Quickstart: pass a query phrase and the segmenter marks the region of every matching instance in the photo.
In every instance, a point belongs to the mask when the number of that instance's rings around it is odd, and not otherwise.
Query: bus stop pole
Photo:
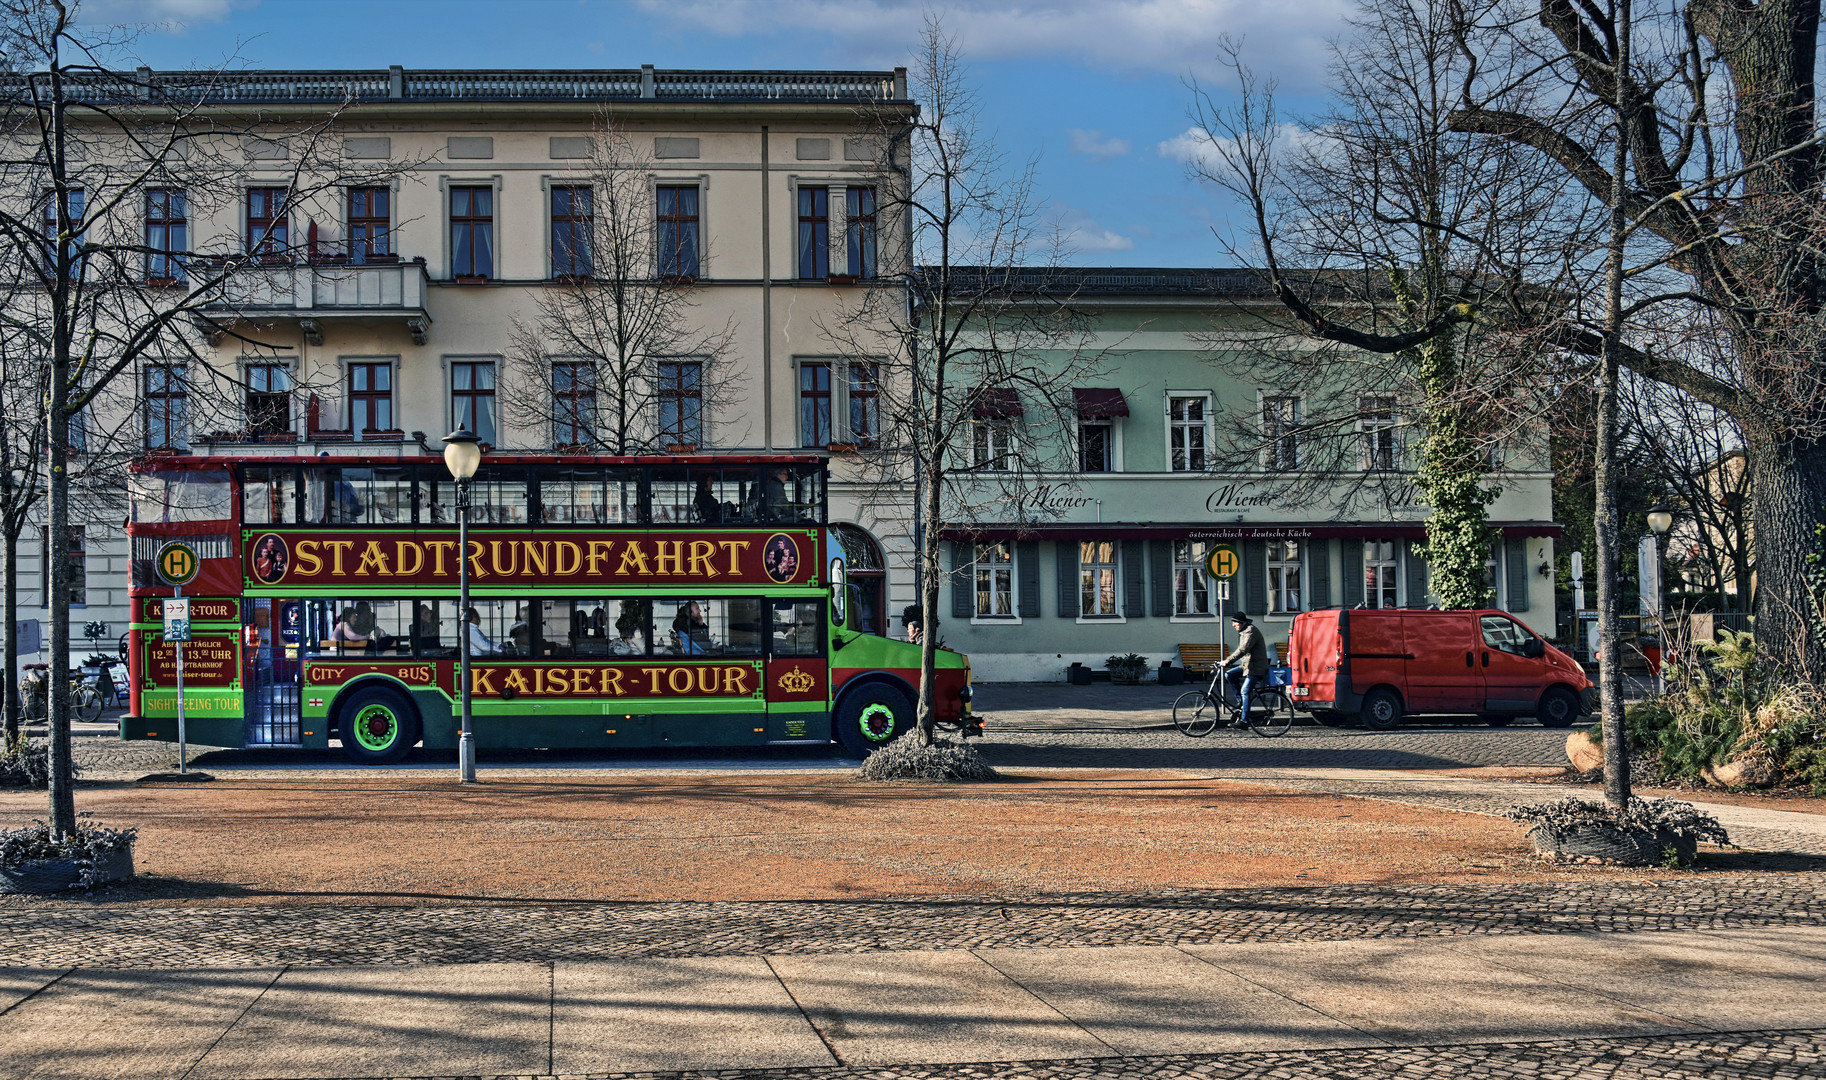
[[[184,678],[184,664],[185,640],[178,640],[173,643],[175,655],[176,706],[179,750],[178,773],[183,774],[187,773],[187,759]],[[174,586],[172,599],[182,599],[181,586]]]

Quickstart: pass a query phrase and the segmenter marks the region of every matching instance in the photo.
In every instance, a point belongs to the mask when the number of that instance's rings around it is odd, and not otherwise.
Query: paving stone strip
[[[1617,881],[1290,888],[1006,899],[576,904],[373,905],[107,908],[43,902],[0,905],[0,967],[168,968],[296,965],[392,965],[662,957],[822,954],[943,949],[1207,944],[1536,933],[1621,932],[1826,924],[1826,882],[1796,875],[1735,875],[1699,878],[1670,876],[1663,882]]]
[[[1365,1076],[1446,1077],[1473,1080],[1614,1080],[1702,1078],[1769,1080],[1819,1077],[1826,1068],[1826,1029],[1792,1031],[1496,1043],[1422,1047],[1289,1051],[874,1067],[581,1074],[521,1074],[490,1077],[391,1077],[384,1080],[1178,1080],[1360,1080]]]

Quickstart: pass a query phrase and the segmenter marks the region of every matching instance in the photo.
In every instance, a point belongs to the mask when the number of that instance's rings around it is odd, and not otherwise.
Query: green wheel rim
[[[873,742],[886,742],[894,736],[895,719],[891,708],[881,703],[871,703],[863,708],[859,717],[859,725],[863,736]]]
[[[365,750],[377,752],[390,749],[400,737],[400,722],[393,710],[383,704],[374,703],[363,707],[355,716],[352,726],[357,744]]]

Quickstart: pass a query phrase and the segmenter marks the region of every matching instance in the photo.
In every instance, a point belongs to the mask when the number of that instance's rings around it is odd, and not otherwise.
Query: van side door
[[[1398,610],[1352,610],[1350,614],[1350,651],[1349,658],[1352,693],[1364,694],[1376,685],[1385,684],[1396,687],[1406,700],[1407,648],[1404,637],[1402,612]]]
[[[1500,614],[1484,614],[1479,616],[1480,637],[1478,657],[1485,684],[1485,711],[1497,714],[1527,714],[1535,711],[1549,670],[1543,658],[1527,656],[1531,642],[1540,642],[1533,633],[1508,616]]]
[[[1478,644],[1476,616],[1469,613],[1445,613],[1415,612],[1406,616],[1406,647],[1412,657],[1407,663],[1409,710],[1451,713],[1473,713],[1484,709],[1485,677],[1475,655]]]

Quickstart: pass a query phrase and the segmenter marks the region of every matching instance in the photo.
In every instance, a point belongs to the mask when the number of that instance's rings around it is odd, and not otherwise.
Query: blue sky
[[[1006,0],[1000,3],[958,2],[936,6],[959,43],[979,94],[983,125],[1012,159],[1037,155],[1039,193],[1074,235],[1077,263],[1100,265],[1221,266],[1227,259],[1211,228],[1223,229],[1233,208],[1225,197],[1190,181],[1172,142],[1188,130],[1188,76],[1228,86],[1214,59],[1220,34],[1242,37],[1249,63],[1280,80],[1283,109],[1319,106],[1327,39],[1343,31],[1347,0]],[[826,68],[884,68],[903,64],[916,43],[924,5],[893,0],[86,0],[88,21],[147,25],[134,47],[139,60],[160,69],[229,64],[257,68],[495,67]]]

